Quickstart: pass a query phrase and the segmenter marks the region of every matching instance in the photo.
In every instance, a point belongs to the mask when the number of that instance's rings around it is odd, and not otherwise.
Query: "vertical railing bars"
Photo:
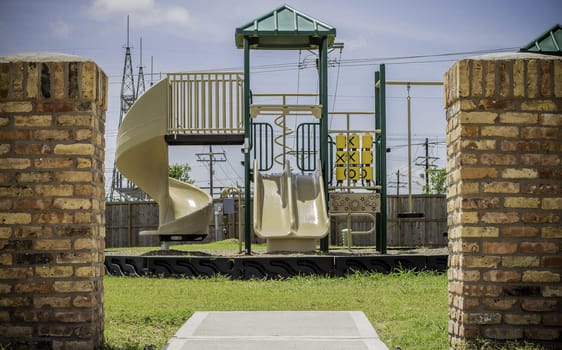
[[[243,72],[195,72],[193,73],[172,73],[168,74],[170,86],[170,120],[168,124],[170,134],[243,134],[244,126],[242,113],[243,107],[242,95],[243,83]]]

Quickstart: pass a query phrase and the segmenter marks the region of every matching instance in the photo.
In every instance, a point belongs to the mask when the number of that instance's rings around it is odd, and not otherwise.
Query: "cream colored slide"
[[[167,78],[158,82],[137,99],[123,120],[118,132],[115,163],[121,173],[155,200],[159,205],[159,231],[145,231],[140,234],[151,234],[160,236],[161,241],[178,240],[186,240],[205,237],[208,232],[208,226],[213,214],[212,199],[209,194],[195,186],[168,177],[168,146],[164,138],[167,132],[168,116],[168,97],[169,85]]]
[[[290,164],[286,162],[283,173],[271,175],[262,174],[258,171],[257,161],[254,159],[254,196],[253,207],[254,223],[253,227],[255,234],[267,240],[267,252],[284,251],[315,251],[318,240],[326,236],[329,230],[329,219],[326,208],[322,177],[319,163],[315,173],[311,175],[301,175],[291,174]]]

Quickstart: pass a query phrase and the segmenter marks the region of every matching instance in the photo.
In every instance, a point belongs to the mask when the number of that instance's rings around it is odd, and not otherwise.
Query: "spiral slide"
[[[291,174],[289,162],[285,164],[284,171],[280,174],[268,175],[259,173],[256,160],[254,163],[254,200],[253,204],[254,224],[254,231],[256,235],[267,240],[267,252],[282,251],[315,251],[318,240],[326,236],[329,230],[329,218],[327,212],[321,171],[317,170],[315,174],[307,175]],[[319,163],[316,169],[321,169]]]
[[[155,231],[145,231],[140,234],[160,235],[160,241],[181,240],[195,240],[204,238],[208,232],[208,226],[213,214],[212,199],[209,194],[195,186],[168,177],[168,146],[165,140],[168,120],[168,79],[166,78],[155,84],[136,100],[123,120],[118,132],[115,164],[121,173],[155,200],[159,205],[159,229]]]

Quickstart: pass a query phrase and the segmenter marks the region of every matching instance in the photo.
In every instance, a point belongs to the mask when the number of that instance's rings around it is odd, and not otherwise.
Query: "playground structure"
[[[158,202],[160,206],[160,228],[156,231],[142,233],[159,235],[161,241],[178,241],[204,238],[213,213],[212,198],[198,188],[167,177],[167,147],[175,145],[243,145],[245,182],[244,191],[244,252],[251,255],[252,230],[267,241],[269,251],[313,251],[319,242],[321,251],[328,251],[329,241],[330,217],[346,219],[349,245],[353,234],[376,234],[376,249],[386,254],[386,193],[384,75],[384,64],[375,75],[375,112],[328,112],[328,50],[333,47],[336,33],[334,28],[285,5],[236,29],[236,46],[244,50],[244,72],[172,73],[141,95],[128,113],[119,130],[115,163],[121,172]],[[318,50],[318,94],[261,94],[251,92],[250,50]],[[351,231],[351,221],[360,215],[373,221],[368,231]],[[310,117],[291,131],[287,126],[286,118],[298,115],[301,120],[304,113]],[[330,118],[345,118],[346,128],[329,130]],[[357,118],[365,118],[372,127],[352,129],[350,124]],[[287,136],[294,131],[297,145],[293,151],[287,144]],[[281,135],[274,138],[272,123],[262,122],[273,117]],[[288,157],[293,155],[300,174],[293,173]],[[260,104],[259,98],[279,99],[280,103]],[[298,103],[298,97],[318,99],[316,103]],[[279,174],[271,173],[274,163],[282,165],[283,171]],[[254,178],[253,208],[248,204],[252,202],[251,182]],[[337,183],[333,185],[334,169]],[[333,165],[334,152],[337,158]]]

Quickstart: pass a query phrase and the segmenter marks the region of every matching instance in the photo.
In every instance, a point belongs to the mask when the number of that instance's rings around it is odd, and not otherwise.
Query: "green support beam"
[[[328,192],[329,172],[328,151],[329,153],[328,132],[328,125],[329,127],[328,117],[328,41],[325,36],[322,40],[319,50],[319,69],[319,91],[320,93],[319,100],[322,107],[322,117],[320,121],[320,158],[322,167],[323,183],[326,202],[326,208],[328,208],[328,201],[329,197]],[[329,249],[329,232],[327,236],[320,240],[320,250],[327,253]]]
[[[381,210],[376,216],[376,249],[382,254],[387,254],[387,198],[386,149],[386,94],[385,65],[381,64],[379,70],[375,74],[375,126],[377,130],[381,130],[381,133],[376,136],[376,151],[375,149],[376,158],[375,167],[376,165],[375,176],[376,184],[381,186]]]
[[[245,250],[245,255],[251,255],[251,237],[252,229],[251,206],[251,193],[250,189],[251,171],[250,142],[251,138],[250,101],[250,48],[248,38],[244,37],[243,41],[244,55],[244,107],[244,136],[245,140],[244,145],[245,188],[245,230],[244,234]]]

